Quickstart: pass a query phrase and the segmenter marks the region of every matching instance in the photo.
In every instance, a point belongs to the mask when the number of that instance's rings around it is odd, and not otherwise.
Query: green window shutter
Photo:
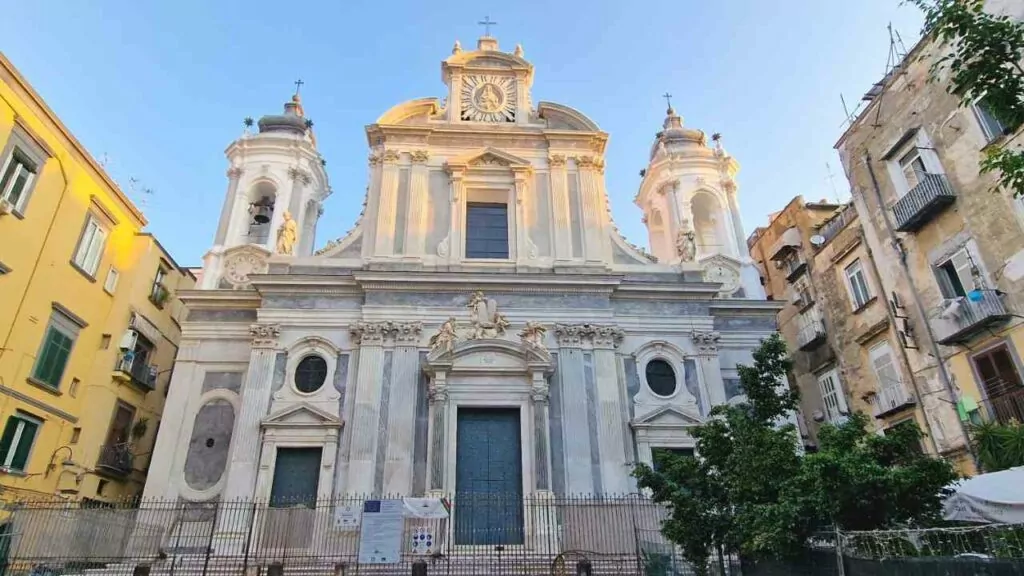
[[[11,464],[11,469],[24,470],[28,462],[28,457],[34,442],[38,427],[35,423],[24,421],[24,427],[13,457]]]
[[[8,451],[10,450],[17,427],[20,420],[14,417],[9,417],[2,436],[0,439],[0,465],[3,465],[6,461]]]
[[[60,384],[63,373],[70,355],[71,347],[73,342],[71,338],[51,326],[47,332],[42,351],[38,359],[33,375],[36,379],[57,388]]]

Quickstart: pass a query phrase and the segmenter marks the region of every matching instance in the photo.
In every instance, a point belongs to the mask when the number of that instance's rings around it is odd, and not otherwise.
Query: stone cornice
[[[427,291],[460,292],[476,289],[505,292],[567,292],[610,293],[621,281],[621,277],[605,275],[580,275],[574,276],[486,274],[458,274],[425,272],[395,273],[367,271],[354,271],[353,276],[358,284],[365,290],[399,291],[420,292]]]
[[[212,289],[202,290],[195,289],[193,290],[180,290],[175,292],[176,296],[191,309],[204,308],[235,308],[256,309],[260,307],[261,299],[260,294],[254,290],[242,290]]]
[[[731,313],[735,312],[746,311],[749,313],[760,312],[769,312],[773,314],[786,307],[787,301],[769,300],[727,299],[720,299],[710,302],[711,311],[720,313],[726,311]]]

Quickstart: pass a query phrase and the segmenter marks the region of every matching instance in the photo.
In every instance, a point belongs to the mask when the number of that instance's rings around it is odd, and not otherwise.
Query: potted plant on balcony
[[[163,307],[170,297],[170,292],[163,284],[156,284],[153,289],[150,296],[150,299],[153,304],[159,308],[163,308]]]
[[[130,431],[131,438],[136,441],[144,437],[148,429],[148,418],[141,418],[135,422]]]

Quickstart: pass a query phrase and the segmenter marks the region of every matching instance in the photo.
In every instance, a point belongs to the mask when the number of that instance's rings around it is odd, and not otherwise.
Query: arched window
[[[312,354],[305,357],[301,360],[296,368],[294,378],[296,388],[299,392],[306,393],[311,393],[315,392],[321,388],[326,380],[327,370],[327,362],[319,355]]]
[[[692,198],[691,209],[698,248],[701,257],[712,254],[721,253],[727,254],[731,253],[730,245],[727,241],[727,231],[725,219],[725,213],[719,201],[712,195],[708,193],[699,193]]]
[[[270,231],[276,200],[276,187],[268,181],[260,181],[253,186],[249,194],[248,217],[246,231],[246,242],[256,244],[266,244],[270,235]]]

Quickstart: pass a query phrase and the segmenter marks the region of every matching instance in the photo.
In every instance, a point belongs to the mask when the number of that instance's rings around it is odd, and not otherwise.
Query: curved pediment
[[[476,372],[525,374],[540,370],[547,372],[553,371],[552,357],[549,352],[544,348],[521,342],[499,339],[482,338],[465,340],[458,343],[449,350],[441,348],[434,350],[428,355],[426,370],[431,373],[438,371],[453,372]]]
[[[388,110],[376,120],[375,124],[382,125],[411,124],[426,123],[426,119],[437,113],[439,106],[439,102],[437,98],[433,97],[410,100],[394,106]]]
[[[547,121],[549,128],[554,129],[588,131],[599,132],[600,129],[597,124],[583,113],[568,106],[563,105],[550,102],[540,102],[538,105],[538,112],[539,116]]]

